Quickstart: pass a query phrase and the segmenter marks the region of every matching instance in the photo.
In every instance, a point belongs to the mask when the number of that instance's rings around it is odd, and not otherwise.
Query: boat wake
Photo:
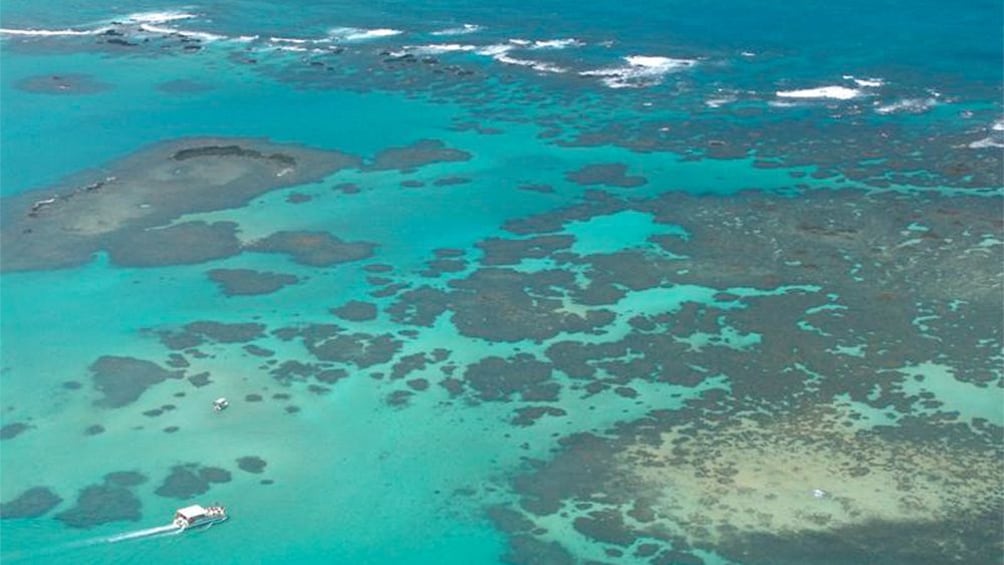
[[[166,525],[127,532],[110,536],[97,537],[75,541],[47,548],[38,548],[23,552],[13,552],[4,554],[4,561],[9,559],[13,562],[35,562],[43,557],[51,557],[93,546],[111,544],[134,540],[173,535],[181,533],[185,530],[172,523]]]
[[[173,523],[161,526],[134,531],[116,535],[103,539],[104,542],[111,543],[115,543],[144,538],[166,535],[176,535],[184,530]]]

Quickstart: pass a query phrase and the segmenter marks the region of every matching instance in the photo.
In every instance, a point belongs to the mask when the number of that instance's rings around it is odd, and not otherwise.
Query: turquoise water
[[[376,245],[371,257],[324,266],[303,264],[287,253],[242,252],[200,263],[135,267],[119,264],[102,249],[81,267],[3,272],[0,284],[2,559],[14,563],[499,563],[764,563],[941,562],[953,546],[971,563],[996,562],[1002,542],[994,521],[1004,495],[999,461],[1001,425],[1001,166],[1004,141],[1002,14],[997,3],[828,3],[728,2],[713,9],[683,2],[581,3],[344,2],[327,4],[231,0],[209,4],[17,2],[0,7],[0,193],[12,218],[17,195],[49,196],[60,181],[99,167],[96,178],[122,174],[118,161],[161,141],[200,136],[251,138],[352,154],[371,164],[381,152],[431,138],[470,156],[401,170],[345,169],[312,183],[269,190],[240,207],[182,214],[154,227],[191,221],[234,222],[242,245],[284,230],[317,232]],[[105,407],[93,363],[103,356],[130,357],[184,373],[153,385],[123,407]],[[396,341],[399,348],[375,363],[322,357],[302,334],[320,323]],[[226,503],[232,520],[203,532],[109,543],[110,536],[165,524],[178,506],[215,501]],[[812,492],[817,480],[859,514],[817,516],[811,497],[761,510],[774,518],[755,525],[740,518],[746,488],[764,489],[765,501]],[[256,337],[174,349],[158,335],[198,321],[262,324]],[[245,269],[296,276],[297,283],[262,294],[228,295],[208,276],[212,269]],[[189,463],[231,473],[198,494],[159,495],[173,469]],[[701,464],[670,456],[665,438],[693,425],[722,437]],[[62,520],[81,494],[118,470],[139,472],[144,480],[86,506],[83,524]],[[748,461],[791,458],[789,435],[810,473],[761,486]],[[284,382],[276,368],[293,361],[346,372],[336,383],[308,375]],[[14,501],[32,487],[46,487],[62,500],[21,516]],[[905,554],[899,541],[926,536],[933,523],[959,535]],[[870,475],[814,467],[816,459],[857,458]],[[355,300],[374,305],[372,317],[354,320],[331,311]],[[952,498],[917,478],[911,507],[902,486],[917,466]],[[969,481],[982,495],[953,487],[958,463],[979,470]],[[692,479],[724,466],[740,469],[714,488]],[[889,513],[868,505],[869,489],[885,488]],[[260,474],[239,468],[248,455],[268,462]],[[400,379],[394,368],[424,355],[424,363]],[[427,307],[437,313],[428,323],[402,311]],[[860,530],[867,519],[889,535],[870,538]],[[860,434],[840,443],[827,434],[842,427]],[[135,502],[132,517],[101,517]],[[215,414],[209,406],[224,395],[232,408]],[[948,463],[931,446],[956,445]],[[734,436],[766,450],[755,457]],[[531,525],[500,518],[502,508]],[[652,519],[630,508],[655,507]]]

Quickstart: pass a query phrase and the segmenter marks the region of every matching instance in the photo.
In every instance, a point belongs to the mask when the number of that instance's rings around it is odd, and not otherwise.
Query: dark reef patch
[[[232,222],[217,222],[210,224],[200,221],[173,225],[169,227],[141,230],[136,232],[128,239],[119,239],[108,242],[107,247],[112,262],[118,265],[130,267],[151,267],[201,263],[233,256],[241,252],[241,245],[236,235],[237,225]]]
[[[376,244],[365,242],[345,242],[327,232],[297,231],[280,231],[249,244],[246,249],[258,252],[289,254],[295,262],[309,266],[322,267],[364,259],[372,256]]]
[[[391,372],[391,379],[400,379],[405,377],[413,372],[425,369],[430,361],[424,353],[416,353],[403,356],[393,365]]]
[[[89,528],[110,522],[123,521],[138,521],[142,516],[140,499],[127,488],[107,483],[88,486],[81,490],[74,506],[56,515],[55,518],[67,526],[74,528]]]
[[[586,516],[581,516],[574,519],[573,524],[576,530],[590,538],[597,541],[622,546],[630,546],[637,537],[626,525],[620,512],[614,509],[604,509],[591,512]]]
[[[176,369],[183,369],[191,366],[187,359],[183,355],[176,353],[172,353],[168,355],[168,359],[165,363],[166,366]]]
[[[442,141],[425,139],[404,147],[385,149],[379,152],[365,169],[376,171],[397,169],[403,171],[412,171],[422,166],[435,163],[446,162],[466,161],[472,158],[471,154],[461,150],[446,147]]]
[[[102,356],[89,367],[95,389],[103,394],[103,398],[95,402],[97,405],[108,408],[118,408],[130,404],[139,398],[147,389],[168,379],[181,378],[181,373],[169,371],[152,362],[129,357],[109,356]]]
[[[313,377],[320,369],[319,365],[292,360],[287,360],[276,366],[269,371],[270,375],[282,384],[287,385],[294,381],[304,381],[309,377]],[[279,398],[276,394],[272,398]]]
[[[198,321],[189,323],[184,326],[184,331],[220,343],[245,343],[264,336],[265,325],[253,322],[235,323],[225,323],[213,321]]]
[[[579,563],[568,550],[556,542],[546,542],[529,535],[516,535],[509,538],[508,551],[502,558],[508,563],[534,565],[573,565]]]
[[[415,393],[413,391],[405,390],[397,390],[387,395],[385,401],[387,405],[395,407],[402,407],[408,405]]]
[[[232,157],[256,160],[270,161],[286,167],[294,167],[297,163],[297,159],[289,154],[278,152],[267,154],[255,149],[243,147],[237,144],[204,145],[200,147],[186,148],[177,151],[170,157],[176,161],[185,161],[191,159],[210,157]]]
[[[440,290],[429,287],[421,287],[413,290],[407,290],[399,294],[396,301],[386,309],[392,320],[398,323],[428,327],[432,326],[440,315],[445,312],[450,304],[448,294]]]
[[[243,350],[252,355],[259,357],[272,357],[276,353],[269,349],[265,348],[252,344],[247,344],[242,347]]]
[[[563,332],[588,332],[614,321],[615,313],[605,310],[591,310],[584,315],[562,311],[561,293],[557,288],[573,286],[575,276],[568,271],[550,270],[527,273],[502,268],[485,268],[476,271],[466,278],[450,281],[449,286],[455,290],[444,297],[454,313],[453,321],[462,335],[500,341],[517,341],[525,339],[540,341],[551,338]]]
[[[12,439],[34,427],[24,422],[14,422],[0,427],[0,440],[5,440]]]
[[[300,279],[293,275],[279,273],[259,271],[248,269],[212,269],[206,273],[212,281],[218,284],[226,296],[255,295],[269,294],[277,291],[286,286],[298,283]]]
[[[484,256],[481,262],[484,265],[516,265],[524,259],[537,259],[547,257],[560,250],[567,249],[574,243],[575,239],[572,235],[544,235],[519,240],[491,238],[479,242],[477,246],[482,249]]]
[[[204,337],[188,331],[173,331],[162,330],[155,332],[163,345],[169,349],[178,350],[189,350],[203,344],[206,341]]]
[[[229,473],[224,470],[207,467],[201,467],[196,464],[186,464],[173,467],[170,473],[155,491],[158,496],[184,500],[209,491],[211,482],[227,482],[223,478],[229,479]]]
[[[360,187],[354,183],[341,183],[332,187],[332,190],[340,191],[344,194],[355,194],[361,191]]]
[[[407,380],[406,384],[414,391],[419,392],[429,389],[429,380],[422,378]]]
[[[432,260],[427,262],[428,268],[420,272],[421,276],[432,277],[438,277],[446,273],[455,273],[463,271],[467,268],[467,263],[463,260],[448,258],[443,258]]]
[[[433,185],[438,187],[459,185],[462,184],[467,184],[473,181],[470,177],[456,176],[449,176],[436,179],[433,183]]]
[[[100,81],[91,75],[79,73],[70,73],[68,74],[31,76],[19,80],[13,85],[16,89],[26,92],[42,94],[72,95],[91,94],[102,92],[113,88],[110,84]]]
[[[314,374],[314,378],[319,381],[325,383],[330,384],[348,376],[349,374],[347,370],[338,368],[333,369],[325,369],[318,371]]]
[[[305,203],[310,201],[314,198],[309,194],[298,192],[291,192],[286,198],[286,203],[296,204],[300,204]]]
[[[350,363],[360,368],[365,368],[390,361],[402,345],[401,341],[394,338],[392,334],[373,335],[361,332],[347,333],[340,327],[333,325],[312,324],[301,328],[285,328],[276,332],[291,338],[295,336],[301,337],[309,352],[320,361]]]
[[[230,482],[232,478],[232,474],[223,468],[211,467],[201,467],[198,472],[199,478],[209,483],[225,483]]]
[[[567,222],[578,220],[585,220],[595,216],[608,214],[626,209],[626,203],[619,198],[604,191],[592,189],[585,192],[583,196],[584,202],[554,211],[517,219],[506,221],[503,226],[505,230],[518,235],[527,235],[548,233],[560,231]]]
[[[567,414],[566,411],[560,408],[548,406],[528,406],[516,410],[516,416],[510,421],[514,425],[524,427],[533,425],[536,421],[545,416],[555,416],[559,417]]]
[[[983,515],[967,519],[950,519],[945,522],[930,522],[921,520],[901,522],[877,522],[864,525],[838,528],[831,531],[818,533],[765,533],[731,537],[722,551],[727,555],[749,555],[744,562],[752,565],[817,563],[837,565],[845,563],[864,562],[899,565],[958,562],[988,564],[999,562],[1001,554],[999,533],[1004,525],[1000,512],[989,512]]]
[[[191,384],[197,388],[200,388],[206,386],[212,382],[209,372],[201,372],[196,374],[188,376],[187,379]]]
[[[607,164],[599,164],[587,165],[577,170],[566,174],[567,179],[582,186],[599,185],[604,185],[628,188],[641,186],[648,182],[645,177],[627,175],[627,166],[619,163],[611,163]]]
[[[113,259],[127,265],[148,266],[196,262],[235,253],[232,225],[194,222],[172,226],[171,221],[185,214],[240,207],[261,194],[277,188],[319,180],[340,169],[357,166],[359,159],[333,151],[320,151],[292,145],[280,145],[252,139],[192,138],[158,143],[109,164],[68,177],[56,185],[3,198],[0,207],[0,268],[4,271],[64,268],[85,264],[100,249],[113,251]],[[138,246],[139,242],[158,244]]]
[[[346,320],[359,322],[364,321],[369,321],[375,319],[377,314],[377,309],[375,304],[367,302],[352,300],[337,308],[330,310],[335,315]]]
[[[529,183],[527,184],[522,184],[517,187],[520,190],[549,194],[555,192],[553,186],[546,184],[537,184]]]
[[[107,484],[123,487],[133,487],[144,483],[147,481],[147,477],[141,473],[136,471],[118,471],[114,472],[111,472],[105,475],[104,478]]]
[[[488,357],[468,366],[464,374],[464,381],[472,388],[478,392],[479,399],[485,401],[507,401],[515,394],[521,395],[524,400],[545,398],[552,400],[556,399],[560,386],[557,382],[551,382],[552,369],[550,364],[537,360],[530,355],[525,353],[516,355],[510,358]]]
[[[262,473],[267,465],[267,462],[262,458],[255,456],[245,456],[237,459],[237,464],[240,469],[249,473],[253,473],[258,474]]]
[[[12,500],[0,504],[0,519],[36,518],[45,514],[62,502],[62,498],[47,487],[30,487]]]

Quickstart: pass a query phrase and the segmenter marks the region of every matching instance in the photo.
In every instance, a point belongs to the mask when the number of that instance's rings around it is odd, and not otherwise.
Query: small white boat
[[[215,411],[221,411],[225,409],[230,405],[227,399],[223,397],[220,397],[213,402],[213,407]]]
[[[173,521],[173,525],[182,530],[210,525],[216,523],[222,522],[228,519],[225,508],[221,505],[214,505],[206,507],[199,505],[191,505],[177,510]]]

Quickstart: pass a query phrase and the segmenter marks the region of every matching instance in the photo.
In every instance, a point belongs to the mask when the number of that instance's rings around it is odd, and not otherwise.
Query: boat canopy
[[[182,508],[181,508],[176,511],[176,515],[190,521],[195,518],[203,516],[207,514],[207,510],[203,507],[199,505],[194,505]]]

